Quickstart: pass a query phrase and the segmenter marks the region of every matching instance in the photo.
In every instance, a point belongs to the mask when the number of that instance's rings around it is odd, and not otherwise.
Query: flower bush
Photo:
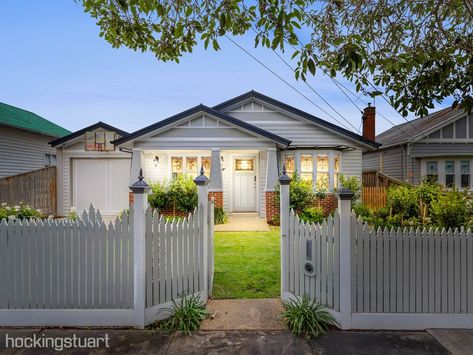
[[[19,220],[37,219],[42,217],[42,214],[40,210],[35,209],[24,203],[20,202],[20,204],[16,206],[9,206],[5,203],[2,203],[0,209],[0,220],[5,219],[21,219]]]
[[[161,209],[168,208],[174,211],[191,212],[197,207],[198,199],[197,187],[193,181],[192,177],[184,175],[178,175],[169,182],[165,181],[151,184],[151,193],[148,197],[148,201],[153,208]]]

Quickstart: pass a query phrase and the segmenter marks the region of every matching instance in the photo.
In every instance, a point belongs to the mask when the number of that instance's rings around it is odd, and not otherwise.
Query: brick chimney
[[[374,106],[373,108],[369,102],[368,105],[364,110],[362,118],[363,122],[363,137],[368,140],[375,141],[375,121],[376,111]]]

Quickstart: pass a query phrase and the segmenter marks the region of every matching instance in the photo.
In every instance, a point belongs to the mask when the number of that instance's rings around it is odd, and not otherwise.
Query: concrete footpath
[[[147,331],[127,329],[26,329],[0,328],[0,354],[52,354],[57,352],[52,347],[31,349],[11,348],[12,341],[17,341],[17,346],[26,339],[34,336],[38,339],[48,338],[55,339],[63,339],[75,337],[79,339],[108,337],[109,348],[102,342],[98,348],[88,349],[63,349],[62,354],[98,354],[114,352],[120,354],[384,354],[469,354],[473,348],[473,331],[452,331],[410,332],[378,331],[374,332],[356,331],[331,331],[327,335],[315,340],[307,341],[286,331],[265,330],[243,331],[201,331],[191,336],[184,336],[176,334],[171,336],[155,335]],[[6,341],[7,333],[11,343],[7,346]],[[61,341],[56,341],[56,346],[61,345]],[[458,348],[458,342],[463,344]],[[16,338],[23,340],[10,340]]]

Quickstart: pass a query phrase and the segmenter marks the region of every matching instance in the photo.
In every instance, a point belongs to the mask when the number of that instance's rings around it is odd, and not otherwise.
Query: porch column
[[[222,178],[221,155],[219,149],[212,149],[211,154],[211,164],[210,175],[211,179],[209,185],[209,199],[213,197],[215,203],[215,207],[219,208],[223,208],[223,183]]]
[[[266,179],[265,184],[265,217],[268,222],[276,222],[276,220],[279,216],[279,207],[277,203],[277,198],[275,188],[278,182],[278,171],[277,152],[276,148],[268,148],[267,155]]]
[[[137,176],[139,176],[140,172],[141,170],[142,172],[143,158],[143,153],[141,148],[136,148],[132,149],[132,156],[130,173],[129,180],[129,186],[131,186],[135,181]],[[131,190],[129,193],[129,206],[131,206],[134,202],[134,194]]]

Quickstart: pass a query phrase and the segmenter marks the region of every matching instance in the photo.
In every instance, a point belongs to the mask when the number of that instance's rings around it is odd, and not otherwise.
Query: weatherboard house
[[[302,179],[309,180],[314,186],[329,191],[324,204],[334,206],[336,201],[332,192],[338,187],[340,175],[362,177],[362,153],[377,150],[379,145],[374,140],[374,107],[365,108],[363,136],[359,135],[284,103],[254,91],[251,91],[212,107],[199,105],[132,133],[128,133],[101,122],[53,141],[52,146],[57,148],[58,170],[58,214],[66,215],[73,206],[80,210],[87,207],[91,202],[106,215],[114,215],[129,206],[129,188],[142,168],[146,182],[168,180],[180,174],[196,176],[202,166],[210,180],[210,196],[214,197],[216,206],[228,212],[254,212],[270,221],[277,213],[275,186],[278,182],[278,176],[284,164],[289,174],[299,173]]]

